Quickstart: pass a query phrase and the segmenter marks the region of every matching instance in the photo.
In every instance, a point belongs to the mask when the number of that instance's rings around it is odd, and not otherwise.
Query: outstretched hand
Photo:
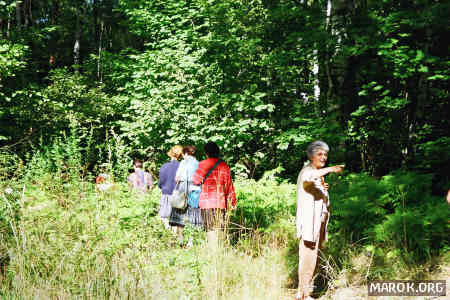
[[[338,165],[331,167],[332,168],[332,172],[337,173],[342,173],[344,170],[345,165]]]

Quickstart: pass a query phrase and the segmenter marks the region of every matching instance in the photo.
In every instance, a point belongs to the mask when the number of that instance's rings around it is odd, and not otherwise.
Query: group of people
[[[220,159],[220,150],[217,144],[209,141],[203,148],[207,158],[199,162],[195,157],[196,149],[193,145],[183,146],[178,145],[173,146],[167,154],[170,160],[160,168],[158,185],[162,192],[160,203],[159,216],[167,228],[172,227],[181,240],[184,226],[188,223],[197,228],[205,228],[208,240],[217,240],[219,231],[224,228],[226,211],[236,207],[236,197],[229,166]],[[300,171],[297,182],[297,207],[296,218],[297,236],[299,240],[299,284],[296,299],[307,300],[312,300],[313,280],[317,268],[319,250],[327,239],[327,228],[330,215],[330,201],[328,191],[329,185],[324,181],[324,176],[330,173],[339,173],[343,172],[344,165],[325,167],[328,156],[329,147],[324,141],[315,141],[308,145],[306,152],[309,160]],[[189,188],[188,193],[200,193],[198,206],[188,205],[186,209],[179,209],[171,207],[169,199],[179,181],[187,184]],[[153,184],[151,175],[142,170],[142,161],[134,161],[134,171],[128,178],[129,184],[134,188],[143,192],[151,190]]]
[[[208,142],[204,147],[206,158],[199,162],[195,157],[196,147],[191,145],[183,146],[177,145],[172,147],[167,154],[170,160],[160,167],[158,186],[162,192],[158,214],[166,228],[170,227],[177,233],[179,241],[183,242],[183,229],[188,224],[199,229],[203,228],[207,233],[208,240],[217,241],[219,231],[224,227],[227,210],[236,208],[236,196],[229,166],[220,159],[220,149],[216,143]],[[134,189],[144,192],[149,191],[153,185],[151,174],[142,170],[142,161],[134,160],[134,172],[129,175],[128,182]],[[178,183],[183,183],[183,186],[187,186],[189,197],[195,194],[199,194],[198,204],[194,205],[188,201],[186,209],[175,208],[171,206],[169,199]],[[191,239],[188,244],[192,243]]]

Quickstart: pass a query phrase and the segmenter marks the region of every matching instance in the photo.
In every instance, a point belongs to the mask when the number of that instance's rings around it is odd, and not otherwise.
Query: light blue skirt
[[[168,199],[170,195],[165,195],[164,193],[161,197],[160,202],[160,208],[158,214],[159,217],[164,218],[169,218],[171,214],[172,208],[168,200]]]

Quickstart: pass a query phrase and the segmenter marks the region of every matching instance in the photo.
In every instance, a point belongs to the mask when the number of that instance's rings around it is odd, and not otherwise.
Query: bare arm
[[[337,165],[330,167],[319,169],[310,170],[304,174],[303,185],[304,190],[312,194],[317,198],[321,198],[324,196],[328,197],[327,189],[328,191],[328,185],[324,183],[323,176],[324,176],[330,173],[339,173],[343,172],[343,165]]]
[[[337,166],[333,166],[316,170],[314,171],[314,175],[318,177],[321,177],[326,175],[330,173],[342,173],[344,169],[344,165],[335,165]]]

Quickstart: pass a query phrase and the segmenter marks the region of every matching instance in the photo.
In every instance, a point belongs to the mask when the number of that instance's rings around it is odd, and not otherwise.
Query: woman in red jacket
[[[217,241],[218,231],[224,229],[226,210],[236,208],[236,197],[229,166],[223,161],[219,159],[220,154],[220,150],[217,144],[213,142],[208,142],[204,147],[207,158],[199,163],[199,167],[193,177],[193,182],[196,186],[202,184],[202,190],[200,195],[199,204],[203,221],[204,227],[207,232],[208,240]]]

